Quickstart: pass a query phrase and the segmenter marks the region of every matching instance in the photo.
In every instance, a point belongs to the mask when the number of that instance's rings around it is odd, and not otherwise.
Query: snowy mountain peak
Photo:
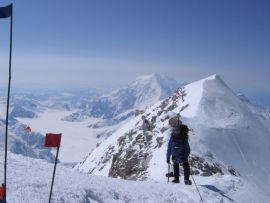
[[[154,73],[153,74],[140,76],[135,79],[135,81],[131,82],[128,86],[127,88],[137,90],[138,94],[150,94],[148,93],[154,94],[160,98],[158,99],[162,99],[170,95],[174,89],[175,90],[179,85],[179,83],[174,79],[161,75]]]
[[[221,82],[225,84],[224,80],[222,79],[220,75],[217,74],[213,74],[201,80],[215,80]]]
[[[187,85],[183,87],[183,91],[184,90],[190,94],[185,94],[185,99],[183,99],[183,105],[189,107],[184,110],[186,111],[181,111],[181,115],[185,117],[193,117],[197,115],[201,109],[205,106],[203,103],[206,102],[211,95],[229,95],[234,98],[235,98],[235,96],[233,92],[222,79],[221,77],[216,74],[210,76],[200,80],[194,82]]]
[[[192,83],[189,84],[194,84],[198,83],[202,85],[207,82],[210,81],[214,82],[217,85],[223,86],[227,88],[228,88],[228,86],[221,77],[222,76],[216,75],[218,74],[215,74],[211,75],[207,77],[200,80],[196,81]]]
[[[165,76],[155,73],[152,74],[139,76],[130,84],[138,84],[136,85],[140,84],[144,85],[148,83],[156,83],[158,84],[166,82],[173,83],[171,82],[176,82],[175,80],[166,76]]]
[[[221,79],[221,77],[217,74],[213,74],[208,77],[205,79]]]
[[[144,109],[163,99],[167,97],[171,94],[177,89],[178,83],[173,79],[163,76],[156,74],[152,74],[150,75],[142,76],[138,77],[135,81],[130,83],[125,87],[116,90],[110,93],[90,101],[86,109],[83,109],[67,118],[69,120],[75,120],[80,117],[86,118],[89,117],[94,117],[107,119],[111,119],[122,114],[125,119],[133,114],[136,109]]]
[[[150,105],[154,104],[153,101],[157,102],[158,101],[165,98],[171,94],[178,86],[179,85],[176,80],[173,79],[166,76],[158,75],[160,74],[153,73],[153,74],[141,76],[137,77],[135,81],[129,84],[127,88],[124,88],[126,92],[128,89],[128,91],[132,90],[135,95],[136,100],[135,105],[135,106],[139,107],[144,108]],[[117,91],[122,93],[123,88]]]
[[[156,78],[160,78],[161,76],[159,74],[154,73],[147,75],[143,75],[136,77],[135,81],[144,81],[151,80]]]

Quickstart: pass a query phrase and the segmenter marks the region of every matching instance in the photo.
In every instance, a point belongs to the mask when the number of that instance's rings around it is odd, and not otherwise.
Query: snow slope
[[[152,203],[177,202],[196,203],[201,201],[194,185],[192,186],[186,186],[182,183],[176,185],[172,184],[167,184],[165,179],[159,182],[153,181],[143,182],[139,182],[116,179],[86,174],[82,174],[68,168],[58,165],[57,167],[52,202],[57,203],[120,203],[126,202],[135,203]],[[28,158],[20,155],[9,153],[8,158],[7,191],[7,201],[14,203],[43,203],[48,201],[48,200],[53,169],[53,165],[41,160]],[[258,202],[265,202],[267,201],[258,189],[241,178],[229,176],[218,176],[210,178],[200,177],[195,177],[204,202]],[[0,156],[3,157],[3,153],[1,151]],[[1,158],[0,164],[4,164]],[[0,172],[3,173],[2,166]],[[255,193],[259,196],[254,196]]]
[[[238,94],[238,96],[247,106],[254,115],[256,115],[265,126],[265,127],[269,129],[269,133],[270,131],[270,108],[267,106],[263,106],[257,105],[251,102],[246,96],[242,94]]]
[[[270,185],[270,177],[268,172],[270,169],[270,160],[268,154],[270,154],[270,140],[269,131],[261,121],[249,108],[224,82],[218,75],[213,75],[205,79],[190,84],[180,89],[170,97],[162,101],[147,109],[143,115],[153,124],[153,130],[143,135],[141,127],[142,123],[140,116],[136,117],[116,132],[91,153],[86,159],[76,166],[77,169],[83,172],[106,176],[118,177],[126,179],[145,180],[158,180],[163,177],[166,166],[165,158],[167,143],[170,133],[168,122],[171,112],[180,113],[182,117],[182,121],[188,125],[192,130],[190,134],[190,141],[192,150],[192,154],[190,160],[194,173],[204,176],[212,176],[218,174],[230,174],[240,176],[260,189],[265,197],[270,197],[268,188]]]
[[[270,192],[267,188],[270,184],[270,177],[268,172],[270,168],[270,158],[265,155],[270,153],[270,138],[268,130],[256,114],[253,113],[247,105],[240,100],[225,84],[218,76],[214,76],[214,79],[206,80],[204,84],[204,95],[201,100],[198,115],[194,119],[189,122],[193,129],[200,134],[202,141],[209,151],[214,153],[216,158],[224,163],[234,166],[239,171],[241,175],[261,186],[266,192]]]

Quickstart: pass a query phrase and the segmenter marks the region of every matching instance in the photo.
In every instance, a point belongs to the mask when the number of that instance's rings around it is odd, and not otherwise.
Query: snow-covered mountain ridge
[[[270,154],[270,138],[268,129],[253,112],[249,108],[224,82],[219,76],[215,75],[188,85],[180,89],[170,97],[158,103],[147,109],[143,115],[152,123],[153,129],[144,135],[141,128],[142,122],[140,116],[136,117],[116,132],[106,140],[97,148],[80,164],[76,168],[83,172],[106,176],[119,177],[126,179],[135,179],[144,180],[148,179],[157,180],[164,178],[164,174],[167,168],[165,158],[167,143],[170,133],[168,122],[171,112],[180,113],[182,117],[182,121],[191,128],[190,139],[192,154],[190,160],[192,166],[193,174],[207,175],[224,174],[238,175],[258,185],[265,193],[269,195],[267,188],[270,184],[270,178],[268,174],[270,167],[269,159],[265,154]],[[264,185],[260,185],[263,181]]]

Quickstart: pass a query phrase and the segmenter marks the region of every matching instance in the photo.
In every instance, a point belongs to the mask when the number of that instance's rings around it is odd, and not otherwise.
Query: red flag
[[[59,134],[47,133],[45,139],[45,147],[60,147],[61,139],[61,135],[63,134]]]
[[[5,187],[3,183],[1,187],[0,185],[0,200],[3,200],[5,195]]]
[[[32,131],[30,126],[27,126],[25,129],[25,131],[30,132]]]

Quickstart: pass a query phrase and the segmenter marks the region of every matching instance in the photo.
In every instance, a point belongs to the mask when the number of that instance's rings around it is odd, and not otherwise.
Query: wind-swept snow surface
[[[126,202],[135,203],[150,203],[179,202],[195,203],[200,202],[200,198],[194,185],[192,186],[186,186],[182,183],[176,185],[167,183],[165,176],[163,181],[157,182],[137,182],[103,177],[86,174],[82,174],[59,165],[57,168],[55,182],[52,199],[52,202],[57,203],[122,203]],[[48,201],[53,168],[53,164],[50,164],[42,160],[28,158],[20,155],[15,155],[9,152],[7,182],[7,201],[13,203],[43,203]],[[199,189],[205,202],[261,202],[266,201],[257,189],[243,180],[237,177],[227,176],[219,176],[208,178],[195,176]],[[0,156],[3,157],[3,153],[1,151]],[[0,164],[3,164],[2,159]],[[1,167],[1,174],[3,172]]]

